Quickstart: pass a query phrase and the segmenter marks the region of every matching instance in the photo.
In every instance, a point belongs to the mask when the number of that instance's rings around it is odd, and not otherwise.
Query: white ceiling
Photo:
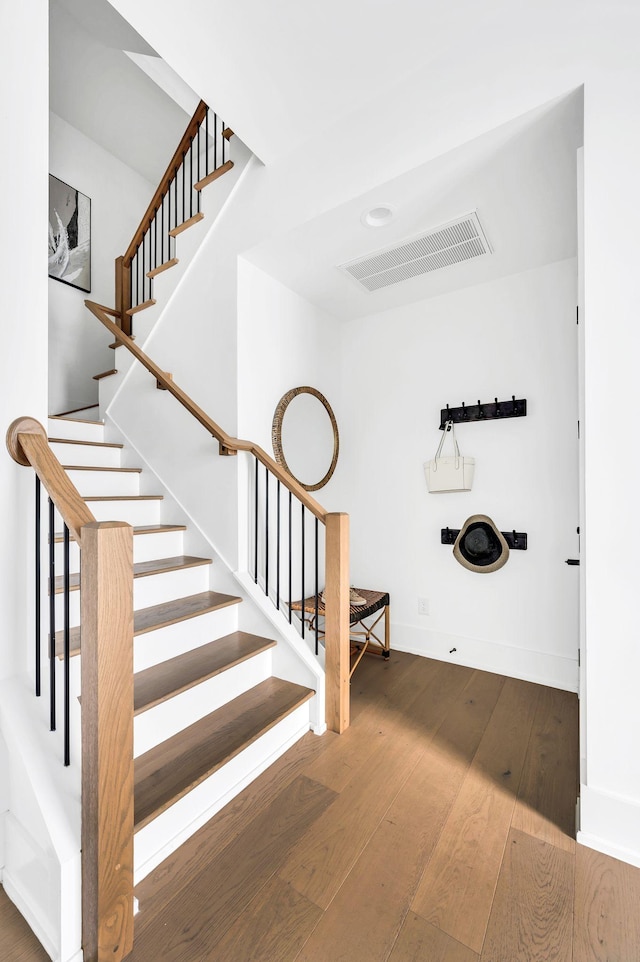
[[[490,132],[304,224],[284,236],[269,239],[246,255],[253,263],[332,315],[345,320],[379,312],[576,255],[576,150],[582,143],[582,90],[578,91]],[[338,269],[337,265],[394,245],[476,209],[494,253],[368,293]],[[383,203],[395,207],[395,216],[388,226],[372,229],[361,225],[361,213]]]
[[[115,10],[106,0],[50,0],[50,109],[149,180],[155,187],[163,173],[191,116],[123,52],[129,51],[139,55],[154,56],[155,52]]]

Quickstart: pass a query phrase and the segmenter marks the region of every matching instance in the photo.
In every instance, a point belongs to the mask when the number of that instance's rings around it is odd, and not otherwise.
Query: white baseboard
[[[577,834],[577,840],[580,844],[640,868],[640,804],[631,800],[582,785],[580,800],[580,829]]]
[[[397,650],[499,674],[573,692],[578,692],[578,671],[577,654],[575,659],[489,641],[427,630],[408,625],[391,624],[391,649]]]

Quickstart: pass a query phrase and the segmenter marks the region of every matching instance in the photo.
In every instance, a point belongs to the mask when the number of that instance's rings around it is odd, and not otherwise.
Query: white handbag
[[[461,455],[455,435],[455,429],[453,421],[447,421],[436,453],[435,458],[424,464],[424,468],[427,485],[430,493],[438,493],[462,491],[470,491],[472,487],[475,464],[475,459]],[[453,440],[454,452],[453,456],[445,456],[441,454],[446,437],[450,431]]]

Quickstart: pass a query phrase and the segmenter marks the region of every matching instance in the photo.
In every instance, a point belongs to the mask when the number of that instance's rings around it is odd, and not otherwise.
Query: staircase
[[[100,422],[52,416],[48,427],[50,447],[98,521],[123,520],[134,526],[134,828],[134,882],[138,882],[241,789],[310,728],[309,707],[314,691],[272,675],[272,654],[276,641],[237,629],[241,597],[214,590],[217,566],[209,559],[183,553],[187,527],[163,516],[163,496],[141,493],[141,469],[122,466],[124,445],[104,441],[104,425]],[[70,646],[73,653],[80,655],[79,552],[71,545]],[[62,601],[62,575],[54,585],[59,606]],[[62,654],[62,631],[56,633],[56,649]]]

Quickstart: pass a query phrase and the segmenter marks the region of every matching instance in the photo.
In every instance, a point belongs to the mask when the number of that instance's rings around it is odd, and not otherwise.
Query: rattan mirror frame
[[[275,460],[307,491],[315,491],[325,486],[333,475],[337,462],[339,451],[339,433],[334,413],[328,401],[322,393],[310,386],[299,386],[288,391],[280,400],[275,408],[272,425],[272,442]],[[294,398],[305,393],[314,396],[322,403],[331,421],[334,442],[332,459],[329,468],[323,478],[315,484],[306,484],[294,475],[287,464],[282,445],[282,425],[285,413],[289,405]]]

